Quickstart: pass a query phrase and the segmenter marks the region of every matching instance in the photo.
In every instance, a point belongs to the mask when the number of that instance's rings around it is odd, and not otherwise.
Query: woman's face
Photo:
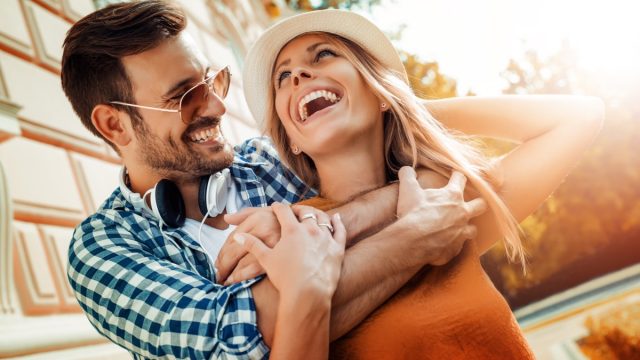
[[[382,136],[382,115],[379,101],[357,70],[325,37],[314,34],[299,36],[284,46],[276,60],[273,75],[276,111],[289,137],[290,142],[312,157],[330,153],[354,143],[356,138],[360,145],[367,140]]]

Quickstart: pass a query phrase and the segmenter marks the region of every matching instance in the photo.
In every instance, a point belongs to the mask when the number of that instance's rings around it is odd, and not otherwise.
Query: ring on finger
[[[307,219],[312,219],[316,221],[317,224],[317,217],[316,215],[312,213],[309,213],[302,216],[301,216],[300,220],[301,222]]]
[[[331,224],[327,223],[319,223],[316,225],[321,226],[327,227],[327,229],[331,232],[329,233],[333,234],[334,230],[333,226]]]

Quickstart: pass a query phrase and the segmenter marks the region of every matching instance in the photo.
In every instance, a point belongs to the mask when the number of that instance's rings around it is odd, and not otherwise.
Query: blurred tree
[[[350,9],[355,6],[370,10],[372,6],[379,4],[381,0],[285,0],[288,6],[295,10],[308,11],[325,9],[329,8]]]
[[[400,55],[402,59],[409,78],[410,84],[416,94],[421,97],[429,99],[445,98],[457,96],[457,84],[455,80],[441,73],[439,69],[439,64],[434,61],[430,62],[421,60],[418,56],[404,51],[400,51]]]
[[[622,74],[615,76],[603,71],[589,71],[580,67],[575,53],[567,43],[558,52],[543,60],[535,51],[527,51],[521,59],[512,59],[503,75],[510,85],[503,91],[508,94],[589,94],[602,98],[606,104],[606,120],[604,128],[596,142],[587,152],[580,163],[544,205],[522,224],[530,257],[529,274],[523,279],[519,268],[506,263],[503,248],[497,247],[489,252],[484,263],[494,281],[514,306],[522,305],[611,271],[640,262],[640,244],[637,240],[640,233],[640,157],[637,147],[640,143],[640,104],[636,99],[640,89],[639,74]]]

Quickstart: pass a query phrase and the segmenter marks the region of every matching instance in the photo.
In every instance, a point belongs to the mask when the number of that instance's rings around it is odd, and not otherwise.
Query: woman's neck
[[[385,169],[384,149],[381,142],[380,144],[370,144],[366,146],[352,147],[348,150],[332,151],[331,156],[325,156],[314,160],[320,181],[320,196],[338,202],[344,202],[363,192],[371,190],[385,185],[387,181]]]

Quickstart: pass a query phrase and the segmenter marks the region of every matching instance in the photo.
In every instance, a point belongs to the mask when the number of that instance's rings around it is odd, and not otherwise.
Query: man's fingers
[[[246,255],[246,250],[236,242],[233,240],[236,232],[233,232],[223,246],[215,262],[215,268],[217,269],[216,278],[219,283],[222,283],[234,269],[242,258]]]
[[[398,173],[399,185],[399,197],[401,198],[407,196],[408,198],[414,196],[421,188],[417,180],[417,175],[415,171],[411,166],[405,166],[400,169]]]
[[[292,204],[291,209],[296,216],[299,217],[305,214],[310,213],[314,213],[316,210],[316,208],[310,206],[304,205],[293,205]]]
[[[417,175],[415,171],[412,167],[408,166],[404,166],[399,170],[398,174],[398,178],[399,180],[402,184],[406,184],[412,186],[419,186],[417,179]]]
[[[346,229],[338,212],[331,217],[331,222],[334,229],[333,236],[334,240],[337,241],[343,248],[346,244]]]
[[[462,232],[462,237],[465,239],[475,239],[475,238],[477,235],[477,230],[476,226],[472,225],[468,225],[466,226],[465,226]]]
[[[487,209],[487,204],[485,200],[481,198],[477,198],[465,203],[465,207],[471,219],[472,218],[478,216],[484,213]]]
[[[448,187],[455,189],[463,193],[465,188],[467,179],[466,178],[462,173],[457,171],[453,171],[448,183],[447,186]]]
[[[264,266],[264,262],[267,261],[267,257],[271,250],[271,249],[264,244],[261,240],[250,234],[246,233],[237,233],[234,238],[235,241],[242,246],[246,251],[254,256],[260,265]]]
[[[279,203],[273,203],[272,206],[273,211],[281,226],[283,232],[288,229],[290,229],[299,224],[298,218],[295,215],[289,206]]]
[[[260,210],[262,208],[252,207],[248,207],[250,208],[245,208],[240,211],[233,214],[225,214],[224,217],[225,222],[232,225],[238,225],[251,215]]]
[[[245,265],[239,266],[231,273],[223,285],[229,285],[247,280],[252,279],[260,275],[265,273],[263,268],[256,262],[250,262]]]

